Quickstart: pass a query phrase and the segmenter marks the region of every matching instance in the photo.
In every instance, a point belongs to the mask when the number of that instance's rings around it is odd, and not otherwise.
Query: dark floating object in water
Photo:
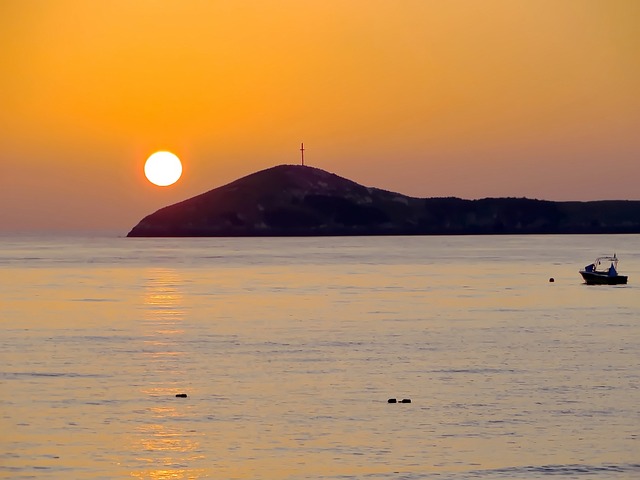
[[[552,283],[556,280],[552,277],[550,279],[549,277],[549,282]]]
[[[176,398],[187,398],[187,394],[185,393],[180,393],[175,395]]]
[[[408,399],[406,398],[399,401],[395,398],[389,398],[387,402],[395,404],[396,403],[411,403],[411,399]]]

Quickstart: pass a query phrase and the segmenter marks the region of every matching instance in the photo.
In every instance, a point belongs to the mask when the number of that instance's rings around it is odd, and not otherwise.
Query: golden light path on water
[[[181,365],[185,354],[181,346],[185,331],[182,325],[185,313],[184,298],[182,291],[183,279],[177,271],[163,268],[148,270],[143,303],[144,315],[141,324],[144,341],[143,353],[146,358],[146,364],[154,379],[140,387],[141,395],[159,399],[176,399],[175,395],[183,392],[181,377]],[[165,402],[164,404],[148,407],[144,416],[146,420],[142,425],[138,425],[133,432],[131,449],[138,454],[137,461],[148,466],[131,472],[131,477],[143,479],[166,480],[189,478],[200,478],[204,473],[203,469],[188,468],[189,464],[204,458],[203,453],[197,453],[200,446],[197,436],[192,432],[184,432],[179,421],[188,417],[184,402]]]

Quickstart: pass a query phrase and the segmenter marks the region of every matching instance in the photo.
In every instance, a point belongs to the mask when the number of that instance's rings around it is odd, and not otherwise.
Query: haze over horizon
[[[4,67],[0,82],[0,232],[58,230],[117,230],[124,233],[149,213],[271,166],[298,163],[300,142],[304,142],[306,163],[363,184],[418,197],[525,197],[559,201],[613,199],[640,200],[640,138],[636,132],[640,121],[640,2],[633,0],[508,1],[504,0],[437,2],[420,0],[388,1],[205,1],[113,0],[8,1],[0,5],[0,61]],[[181,181],[170,187],[154,187],[143,177],[143,161],[156,150],[168,150],[180,156],[184,169]]]

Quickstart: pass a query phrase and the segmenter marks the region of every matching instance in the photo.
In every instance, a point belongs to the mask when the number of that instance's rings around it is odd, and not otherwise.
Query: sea
[[[640,235],[447,236],[286,238],[127,238],[116,235],[33,235],[0,235],[0,478],[15,479],[371,479],[640,479]],[[586,286],[577,271],[599,256],[617,253],[620,273],[630,276],[627,286]]]

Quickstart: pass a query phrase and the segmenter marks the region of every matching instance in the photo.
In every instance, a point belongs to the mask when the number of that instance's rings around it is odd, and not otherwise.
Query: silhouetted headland
[[[362,185],[320,169],[301,165],[280,165],[247,176],[184,201],[163,208],[144,218],[128,233],[127,237],[288,236],[403,235],[520,234],[640,233],[640,201],[611,200],[583,202],[556,202],[522,198],[488,198],[477,200],[467,200],[456,198],[417,198]]]

